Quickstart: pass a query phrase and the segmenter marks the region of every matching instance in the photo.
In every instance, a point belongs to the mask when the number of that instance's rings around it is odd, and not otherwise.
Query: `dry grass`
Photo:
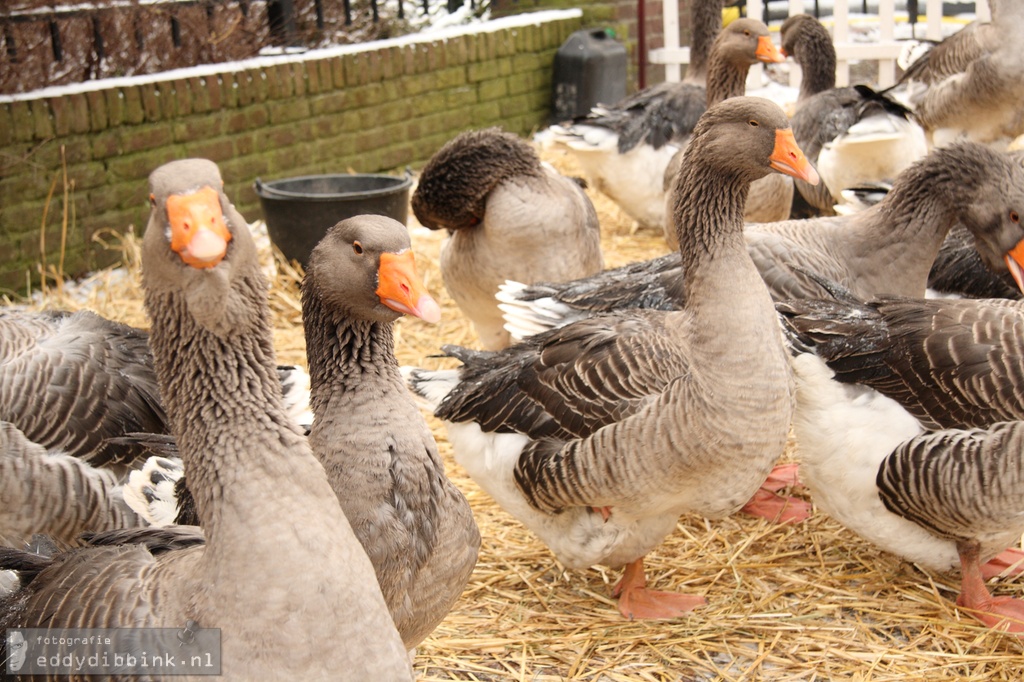
[[[1022,641],[986,630],[955,606],[958,576],[928,574],[874,548],[820,513],[800,525],[781,526],[742,515],[711,523],[697,516],[682,517],[674,534],[647,556],[648,578],[654,588],[704,595],[709,603],[686,618],[667,622],[627,622],[620,617],[609,594],[619,573],[601,568],[573,572],[560,566],[543,545],[489,499],[453,463],[443,427],[434,419],[430,423],[449,467],[449,475],[471,502],[484,539],[474,577],[448,618],[419,648],[415,666],[420,680],[626,681],[740,680],[955,680],[982,681],[1023,679]],[[401,363],[435,366],[429,357],[443,343],[476,344],[474,332],[445,293],[436,261],[442,236],[417,227],[411,229],[421,272],[443,309],[443,321],[435,327],[407,318],[397,324],[397,352]],[[122,244],[130,266],[125,278],[108,271],[95,275],[86,296],[72,297],[57,286],[39,306],[86,308],[132,324],[146,326],[141,304],[136,241],[129,239]],[[601,216],[607,266],[613,266],[665,252],[661,235],[632,230],[632,223],[601,195],[590,192]],[[284,266],[274,281],[271,298],[280,361],[305,364],[297,282],[300,274]],[[1007,579],[993,585],[998,594],[1018,594],[1021,582]],[[565,157],[544,153],[563,173],[575,170]]]

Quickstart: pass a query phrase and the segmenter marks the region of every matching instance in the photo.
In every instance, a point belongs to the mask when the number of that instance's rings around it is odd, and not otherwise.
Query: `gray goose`
[[[381,216],[363,215],[342,221],[330,229],[311,254],[302,286],[303,321],[312,387],[311,406],[315,415],[309,436],[310,446],[323,465],[348,519],[373,564],[385,601],[406,647],[411,650],[433,631],[461,594],[475,565],[481,539],[466,499],[447,478],[434,439],[405,386],[394,353],[393,322],[404,313],[435,323],[441,313],[417,276],[407,229],[401,223]],[[179,478],[170,496],[154,488],[135,495],[150,500],[149,518],[161,516],[153,508],[169,508],[178,512],[163,515],[180,524],[200,524],[184,478]],[[176,477],[161,457],[149,462],[169,480]]]
[[[142,449],[111,445],[108,439],[130,432],[166,433],[168,429],[145,332],[104,318],[91,312],[44,311],[35,312],[12,308],[0,311],[0,420],[12,423],[31,441],[46,449],[58,450],[123,476],[134,458],[143,454]]]
[[[14,308],[0,310],[0,430],[0,494],[5,502],[0,512],[0,541],[11,546],[29,541],[34,534],[43,534],[62,544],[77,545],[80,534],[147,525],[147,519],[132,512],[131,488],[122,488],[127,475],[133,475],[151,450],[136,437],[124,438],[131,433],[166,434],[170,427],[160,397],[146,331],[106,319],[89,311],[34,311]],[[280,366],[278,370],[291,412],[300,420],[308,409],[308,376],[297,366]]]
[[[150,175],[152,210],[142,247],[146,309],[152,321],[150,341],[164,403],[192,484],[206,540],[205,546],[159,552],[139,544],[81,548],[46,559],[16,550],[0,550],[0,568],[31,566],[22,588],[0,605],[0,627],[185,628],[190,620],[200,628],[221,628],[222,672],[231,679],[329,679],[341,671],[358,678],[412,679],[408,657],[380,594],[371,565],[349,526],[323,469],[282,407],[280,384],[276,377],[265,282],[246,223],[225,197],[217,165],[205,160],[182,160],[163,165]]]
[[[1024,56],[1019,49],[1024,36],[1024,5],[1017,0],[990,0],[992,22],[974,22],[942,41],[909,66],[895,87],[905,89],[908,100],[928,134],[931,145],[941,146],[960,139],[967,139],[1004,148],[1024,132],[1024,112],[1020,105],[1024,95]]]
[[[642,226],[662,231],[666,220],[666,197],[665,174],[670,162],[689,137],[697,120],[709,105],[744,93],[746,79],[750,66],[758,62],[780,62],[784,59],[772,42],[767,28],[762,22],[751,19],[738,19],[720,32],[713,42],[708,59],[706,89],[691,83],[663,83],[638,92],[612,105],[598,105],[587,115],[566,124],[552,126],[548,129],[557,145],[573,156],[580,165],[589,184],[609,197]]]
[[[449,237],[442,246],[440,265],[445,287],[465,315],[472,321],[483,348],[497,350],[511,343],[494,298],[500,284],[509,278],[527,282],[578,278],[599,272],[603,266],[597,213],[580,184],[542,163],[534,148],[516,135],[492,128],[462,133],[443,145],[423,168],[410,204],[418,220],[429,229],[448,229]]]
[[[848,188],[890,181],[912,163],[925,155],[928,150],[924,132],[908,109],[890,97],[863,85],[839,88],[835,86],[836,53],[829,31],[814,16],[798,14],[785,19],[780,29],[783,54],[791,57],[800,65],[803,77],[792,121],[794,135],[822,177],[822,183],[813,186],[797,181],[795,186],[807,203],[824,215],[834,215],[833,205],[845,202],[842,192]]]
[[[673,618],[703,603],[703,598],[646,590],[642,558],[673,529],[680,513],[692,511],[714,518],[734,513],[753,495],[785,448],[792,401],[788,362],[769,295],[742,244],[742,208],[750,182],[773,170],[809,178],[813,172],[794,142],[783,110],[767,100],[740,97],[710,107],[698,124],[674,193],[687,288],[694,292],[680,312],[630,311],[588,319],[536,337],[497,353],[444,346],[445,354],[462,360],[461,368],[450,370],[406,369],[410,387],[445,421],[457,460],[486,492],[548,545],[558,559],[570,568],[628,565],[616,589],[621,614],[629,618]]]
[[[389,218],[366,215],[345,220],[332,228],[312,253],[302,291],[304,325],[312,387],[312,406],[315,417],[309,439],[314,452],[323,465],[344,511],[374,566],[385,600],[406,647],[412,649],[436,628],[461,594],[475,566],[481,539],[468,504],[461,492],[448,480],[433,437],[404,383],[393,350],[392,323],[405,312],[435,322],[441,313],[418,279],[405,226]]]
[[[841,284],[860,297],[884,294],[924,297],[930,268],[950,229],[959,222],[972,232],[979,252],[992,271],[1017,271],[1024,257],[1018,244],[1024,237],[1020,216],[1024,214],[1024,169],[1008,155],[976,143],[966,142],[933,151],[899,175],[883,201],[856,214],[748,226],[744,234],[747,249],[776,299],[820,296],[821,288],[807,270]],[[504,284],[499,295],[510,331],[518,338],[598,313],[629,307],[675,308],[687,296],[677,273],[679,258],[671,254],[573,282],[524,286],[514,283]]]
[[[803,350],[793,361],[797,379],[797,409],[794,421],[803,478],[819,507],[849,528],[888,551],[935,571],[962,570],[962,588],[957,603],[984,624],[1024,635],[1024,603],[1007,597],[992,597],[983,581],[1018,563],[1024,554],[1017,549],[1000,554],[1006,547],[1018,546],[1024,529],[1024,411],[1019,384],[1024,358],[1024,310],[1020,302],[1001,300],[941,300],[883,297],[863,303],[843,291],[837,299],[788,301],[778,305]]]

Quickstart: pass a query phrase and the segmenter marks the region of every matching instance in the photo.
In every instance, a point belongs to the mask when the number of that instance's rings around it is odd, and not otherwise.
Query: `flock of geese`
[[[722,29],[720,0],[694,1],[694,61],[685,83],[655,86],[548,131],[600,189],[645,227],[664,232],[671,251],[660,258],[603,271],[597,213],[579,182],[544,165],[532,144],[498,129],[469,131],[445,144],[421,172],[411,206],[422,225],[449,233],[440,258],[444,285],[477,331],[483,350],[444,345],[455,369],[398,367],[392,325],[402,314],[437,323],[441,311],[418,277],[406,226],[382,216],[358,216],[333,225],[311,255],[301,288],[308,375],[275,362],[265,280],[248,225],[231,204],[215,163],[193,158],[166,163],[149,176],[151,213],[141,248],[148,332],[87,313],[0,311],[0,590],[0,628],[220,628],[222,673],[231,679],[412,679],[411,654],[453,607],[473,572],[482,539],[466,499],[448,479],[421,407],[443,420],[458,465],[568,567],[626,567],[613,592],[624,618],[674,619],[705,603],[703,597],[648,588],[643,558],[674,530],[681,513],[718,519],[741,511],[797,523],[815,510],[782,492],[800,479],[818,509],[884,549],[935,571],[962,570],[960,607],[992,629],[1024,635],[1024,602],[990,595],[985,578],[1020,571],[1024,525],[1024,230],[1024,159],[1006,148],[1020,134],[1024,63],[1013,39],[1024,27],[1022,4],[992,0],[992,24],[972,25],[931,49],[892,92],[835,87],[835,55],[825,27],[805,14],[785,21],[780,53],[761,22],[740,18]],[[802,65],[805,78],[792,117],[771,101],[742,94],[747,68],[788,55]],[[843,207],[849,192],[869,183],[883,198],[868,208]],[[820,216],[788,219],[797,194]],[[798,465],[777,466],[793,433]],[[983,107],[984,115],[960,116],[962,100]],[[949,298],[928,298],[941,279]]]

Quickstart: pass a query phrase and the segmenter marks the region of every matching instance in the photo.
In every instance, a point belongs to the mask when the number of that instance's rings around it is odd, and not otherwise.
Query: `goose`
[[[713,43],[722,27],[723,19],[722,14],[723,0],[693,0],[690,4],[691,34],[691,41],[688,64],[684,82],[703,87],[707,85],[708,58]]]
[[[599,564],[627,567],[615,589],[620,613],[628,618],[675,618],[705,602],[702,597],[647,590],[643,557],[672,530],[681,512],[694,511],[716,519],[736,511],[753,495],[785,448],[792,403],[788,361],[767,290],[741,244],[743,202],[750,182],[773,170],[809,178],[815,173],[794,143],[785,113],[769,100],[740,97],[710,107],[697,125],[674,193],[682,256],[687,262],[687,286],[696,292],[679,312],[630,311],[584,320],[494,353],[445,345],[442,352],[463,362],[459,369],[432,370],[405,368],[408,386],[445,422],[456,460],[486,492],[541,539],[564,565],[574,569]]]
[[[408,231],[402,223],[383,216],[361,215],[336,223],[312,251],[302,286],[303,322],[312,387],[311,406],[315,417],[309,435],[310,446],[322,465],[348,519],[373,564],[388,608],[407,649],[412,650],[435,629],[461,594],[475,566],[481,538],[466,498],[447,478],[434,438],[407,390],[394,355],[393,322],[404,313],[435,323],[441,312],[417,276]],[[166,455],[147,462],[167,491],[155,486],[135,491],[133,498],[148,501],[143,515],[155,524],[199,524],[185,478]],[[133,482],[135,486],[148,484],[152,478],[145,474]]]
[[[758,62],[780,62],[784,59],[772,42],[767,27],[760,21],[745,18],[733,21],[719,33],[712,45],[707,64],[707,85],[705,89],[691,83],[664,83],[642,90],[612,105],[594,107],[590,113],[569,123],[549,127],[550,136],[557,147],[566,151],[578,162],[589,184],[609,197],[641,226],[662,232],[666,218],[666,195],[665,174],[671,160],[690,137],[695,123],[708,106],[730,97],[743,94],[749,67]]]
[[[924,131],[907,108],[887,95],[876,92],[866,85],[839,88],[835,86],[836,53],[829,31],[812,15],[798,14],[787,17],[780,29],[782,53],[794,59],[801,68],[803,77],[792,121],[794,134],[821,176],[823,182],[815,187],[796,181],[796,188],[807,202],[824,215],[835,215],[834,204],[845,202],[843,189],[892,180],[904,169],[927,153],[928,149]]]
[[[352,531],[324,471],[299,430],[284,413],[275,367],[265,280],[260,270],[253,241],[245,222],[225,196],[218,167],[208,160],[188,159],[166,163],[150,175],[152,209],[142,245],[144,304],[152,323],[150,340],[161,396],[191,482],[205,537],[205,545],[157,552],[142,544],[85,547],[45,557],[13,549],[0,549],[0,568],[25,568],[20,589],[0,604],[0,627],[175,628],[219,628],[222,673],[232,679],[329,679],[343,672],[357,678],[412,680],[410,662],[375,579],[372,565]]]
[[[0,512],[0,541],[10,546],[28,542],[35,534],[44,534],[61,545],[78,545],[80,534],[147,525],[147,519],[133,510],[138,507],[130,497],[131,489],[123,486],[127,477],[135,475],[151,449],[136,438],[124,438],[131,433],[166,434],[170,427],[159,393],[147,331],[104,318],[90,311],[7,309],[0,310],[0,453],[0,494],[5,502]],[[308,422],[308,374],[298,366],[277,367],[288,412],[299,423]]]
[[[910,65],[894,88],[904,92],[926,132],[931,146],[942,146],[964,138],[1004,149],[1024,132],[1024,113],[1019,105],[1024,96],[1024,57],[1018,49],[1024,37],[1024,5],[1016,0],[990,0],[992,22],[973,22],[936,45]]]
[[[571,279],[597,273],[603,268],[598,217],[590,199],[578,183],[542,163],[534,147],[516,135],[494,128],[463,132],[442,146],[423,168],[410,203],[415,215],[426,228],[448,230],[449,236],[442,246],[440,264],[444,285],[462,312],[470,319],[484,348],[495,350],[509,345],[510,339],[494,297],[499,286],[507,277],[527,281]]]
[[[34,311],[12,308],[0,310],[0,419],[15,426],[24,437],[42,448],[57,450],[123,476],[134,459],[143,454],[139,448],[111,445],[108,439],[134,431],[167,433],[167,419],[159,394],[146,332],[102,317],[90,311]]]
[[[934,150],[898,175],[882,202],[854,214],[747,226],[744,235],[749,252],[775,299],[817,297],[822,290],[807,270],[839,283],[861,297],[886,294],[924,297],[929,271],[951,228],[959,222],[972,233],[978,252],[992,271],[1016,271],[1024,261],[1024,249],[1019,245],[1024,235],[1019,216],[1024,215],[1024,168],[1010,156],[977,143],[966,142]],[[674,253],[604,272],[593,277],[566,283],[523,285],[512,281],[503,285],[498,297],[512,336],[520,338],[601,312],[633,307],[674,309],[686,296],[677,271],[680,261]]]
[[[804,350],[793,359],[797,385],[797,406],[794,424],[803,478],[819,508],[856,533],[892,553],[935,571],[962,570],[962,584],[958,604],[987,626],[1024,634],[1024,603],[1007,597],[992,597],[983,580],[1004,572],[1020,572],[1020,549],[1000,554],[1004,548],[1019,544],[1024,528],[1024,408],[1017,392],[1024,347],[1024,309],[1019,301],[922,299],[883,296],[863,303],[844,291],[837,299],[784,301],[778,306]]]

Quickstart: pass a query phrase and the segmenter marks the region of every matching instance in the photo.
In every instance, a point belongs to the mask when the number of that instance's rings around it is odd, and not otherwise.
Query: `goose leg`
[[[1010,548],[1005,550],[988,562],[981,566],[981,572],[984,579],[987,580],[996,577],[1003,576],[1010,577],[1019,575],[1024,572],[1024,551],[1016,548]]]
[[[628,619],[670,619],[679,617],[706,603],[703,597],[647,589],[642,557],[626,565],[623,576],[613,589],[613,596],[618,597],[620,613]]]
[[[802,499],[778,494],[782,490],[800,485],[797,473],[799,465],[792,463],[775,467],[755,495],[742,509],[745,513],[781,523],[803,521],[810,517],[811,505]]]
[[[957,604],[969,612],[971,616],[991,628],[1024,635],[1024,602],[1008,597],[993,597],[983,581],[979,555],[980,551],[980,543],[973,541],[958,541],[957,545],[960,557],[962,570],[962,580],[961,593],[957,600]]]

